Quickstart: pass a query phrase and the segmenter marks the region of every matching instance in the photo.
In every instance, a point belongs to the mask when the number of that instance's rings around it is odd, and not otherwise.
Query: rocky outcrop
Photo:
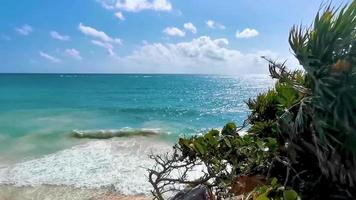
[[[198,186],[192,189],[187,189],[182,191],[178,193],[172,198],[169,200],[209,200],[213,198],[210,198],[210,195],[209,190],[206,186]]]

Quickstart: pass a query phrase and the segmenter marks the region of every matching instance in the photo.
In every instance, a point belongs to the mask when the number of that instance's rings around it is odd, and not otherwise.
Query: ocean
[[[222,128],[225,123],[234,122],[241,125],[250,112],[244,102],[273,86],[273,81],[267,75],[241,76],[193,75],[97,74],[0,74],[0,184],[12,184],[20,186],[49,184],[47,185],[65,185],[90,188],[113,187],[119,192],[125,194],[144,194],[149,192],[144,168],[152,164],[147,155],[151,152],[161,153],[168,150],[178,137],[199,134],[213,128]],[[110,136],[124,136],[111,138]]]

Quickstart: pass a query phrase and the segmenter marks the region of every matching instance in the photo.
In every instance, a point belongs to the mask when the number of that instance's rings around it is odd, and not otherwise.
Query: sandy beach
[[[122,138],[115,138],[107,140],[95,140],[61,151],[36,159],[8,165],[0,166],[0,200],[28,200],[32,199],[41,200],[88,200],[92,200],[151,199],[146,195],[149,195],[151,187],[147,180],[147,173],[146,168],[152,165],[152,161],[147,156],[152,152],[160,152],[169,151],[171,148],[170,144],[159,140],[157,137],[140,137]]]
[[[89,189],[77,188],[66,186],[55,186],[45,185],[33,187],[18,187],[10,185],[4,185],[0,187],[0,200],[31,200],[35,199],[46,200],[145,200],[152,199],[148,196],[132,195],[122,195],[115,192],[110,189]]]

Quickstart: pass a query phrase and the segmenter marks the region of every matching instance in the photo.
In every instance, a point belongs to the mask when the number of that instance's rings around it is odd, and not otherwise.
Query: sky
[[[288,34],[291,27],[295,24],[302,24],[308,27],[312,22],[323,1],[319,0],[64,0],[56,1],[40,0],[24,1],[2,0],[0,8],[0,73],[174,73],[197,74],[259,74],[268,72],[267,64],[260,56],[264,56],[280,61],[286,60],[291,69],[299,66],[294,58],[288,43]],[[333,0],[334,5],[350,2],[346,0]]]

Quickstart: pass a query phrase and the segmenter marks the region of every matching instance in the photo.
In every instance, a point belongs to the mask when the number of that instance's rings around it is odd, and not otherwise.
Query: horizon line
[[[94,72],[46,72],[0,72],[0,75],[204,75],[223,76],[237,76],[256,75],[265,75],[269,76],[269,74],[268,73],[264,74],[265,73],[247,74],[221,74],[201,73],[112,73],[98,72],[100,73]]]

